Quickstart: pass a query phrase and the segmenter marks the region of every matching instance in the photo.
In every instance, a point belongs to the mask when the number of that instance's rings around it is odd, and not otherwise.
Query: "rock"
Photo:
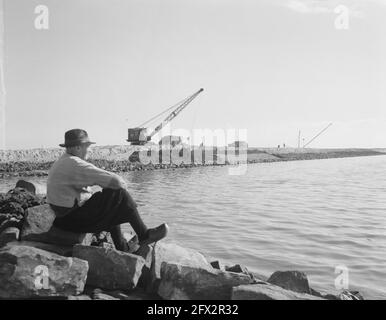
[[[19,232],[21,231],[17,228],[13,227],[10,227],[6,229],[0,234],[0,248],[7,244],[8,243],[13,241],[17,241],[19,237]]]
[[[232,292],[232,287],[244,284],[249,284],[252,282],[251,278],[247,275],[239,273],[227,272],[215,269],[210,270],[195,267],[185,266],[177,264],[172,264],[164,262],[161,269],[161,282],[159,286],[158,293],[163,299],[174,300],[230,300]]]
[[[147,288],[152,285],[151,284],[152,280],[151,275],[151,268],[153,259],[153,246],[150,245],[140,246],[139,248],[135,254],[143,258],[145,262],[145,263],[142,270],[141,276],[138,282],[138,286],[142,288]]]
[[[106,292],[108,295],[119,299],[120,300],[160,300],[160,297],[157,295],[153,295],[145,292],[144,289],[138,287],[134,289],[128,292],[128,291],[123,292],[121,291],[110,291]]]
[[[68,245],[81,244],[88,245],[91,241],[92,234],[88,234],[76,233],[63,230],[57,228],[52,225],[56,217],[54,212],[50,207],[49,204],[38,206],[26,209],[25,218],[22,228],[21,237],[22,241],[32,241],[62,245]]]
[[[0,213],[6,213],[14,215],[19,216],[19,215],[23,217],[26,209],[31,207],[38,206],[46,202],[40,197],[29,192],[24,189],[20,188],[10,189],[6,194],[0,194]]]
[[[64,246],[45,243],[32,241],[12,241],[14,242],[10,242],[6,245],[9,247],[14,246],[26,246],[36,248],[47,251],[55,253],[62,256],[70,257],[72,256],[73,246]]]
[[[153,256],[153,260],[151,268],[151,284],[148,288],[148,292],[158,292],[158,287],[161,280],[161,266],[163,262],[173,263],[192,267],[204,269],[209,271],[213,270],[213,268],[203,255],[197,251],[192,249],[182,247],[172,243],[168,243],[158,242],[154,245]]]
[[[92,300],[92,298],[90,296],[86,295],[80,295],[76,296],[70,295],[72,296],[68,296],[67,299],[70,300]]]
[[[121,300],[119,299],[120,298],[114,297],[105,293],[97,293],[91,298],[94,300]]]
[[[239,264],[236,264],[232,266],[225,266],[225,271],[240,273],[242,273],[250,276],[255,282],[260,281],[265,281],[266,279],[267,278],[263,276],[256,273],[253,273],[248,270],[247,267],[244,266]]]
[[[233,288],[232,293],[232,300],[325,300],[322,298],[307,294],[290,291],[277,286],[271,284],[257,283],[258,284],[243,285],[237,286]]]
[[[15,188],[22,188],[35,195],[36,193],[36,188],[34,184],[30,182],[23,180],[18,180],[16,184]]]
[[[321,295],[319,296],[321,297],[327,300],[340,300],[338,296],[331,294],[323,294],[325,295]],[[314,293],[313,295],[315,295]],[[320,295],[318,295],[316,295],[318,296]]]
[[[110,291],[105,294],[107,294],[111,297],[117,300],[130,300],[130,298],[127,294],[120,291]]]
[[[267,281],[270,283],[278,286],[285,289],[301,293],[306,293],[311,294],[311,289],[310,289],[307,277],[305,273],[297,271],[275,271],[270,277]]]
[[[24,216],[24,210],[21,204],[14,202],[7,202],[3,203],[0,210],[3,212],[8,213],[9,213],[11,217],[16,218],[19,220],[21,220]]]
[[[87,276],[88,266],[88,262],[75,258],[64,257],[43,250],[27,246],[11,246],[0,249],[0,298],[23,298],[46,297],[58,297],[72,295],[78,295],[83,291]]]
[[[119,299],[122,300],[159,300],[159,297],[151,296],[141,289],[137,287],[133,290],[129,292],[122,292],[118,291],[108,292],[109,295]]]
[[[257,282],[262,281],[266,282],[268,278],[267,276],[254,272],[250,272],[249,275]]]
[[[88,233],[87,234],[77,233],[72,232],[59,229],[55,227],[51,227],[51,229],[47,232],[42,233],[38,234],[29,234],[21,239],[27,241],[32,241],[58,245],[63,246],[72,246],[78,244],[89,245],[92,240],[92,234]]]
[[[0,224],[7,220],[11,219],[12,215],[10,214],[4,213],[0,213]]]
[[[141,257],[113,249],[109,249],[98,247],[79,245],[75,245],[73,251],[73,256],[85,260],[89,262],[89,269],[87,281],[88,285],[94,286],[106,289],[125,289],[127,290],[135,288],[141,275],[142,269],[145,264],[145,260]]]
[[[25,213],[25,220],[22,228],[21,237],[23,239],[28,240],[27,237],[29,235],[33,235],[45,233],[49,231],[52,226],[52,224],[56,217],[54,211],[50,207],[48,203],[44,205],[37,206],[30,208],[28,208]]]
[[[111,248],[115,249],[115,246],[112,238],[110,232],[102,231],[103,232],[93,234],[90,243],[83,243],[81,244],[87,245],[98,246],[100,247]]]
[[[160,297],[156,295],[152,295],[145,292],[144,289],[138,287],[131,290],[103,290],[99,288],[95,288],[86,286],[83,294],[88,296],[95,300],[160,300]]]
[[[220,261],[217,260],[215,261],[210,262],[211,266],[216,269],[223,270],[225,270],[225,267],[222,265]]]
[[[112,244],[107,242],[103,242],[100,246],[106,249],[115,249],[115,246]]]
[[[338,297],[339,300],[364,300],[364,297],[357,291],[351,291],[345,290],[341,292]]]
[[[129,250],[129,252],[134,252],[139,250],[140,249],[138,237],[134,232],[134,235],[131,231],[130,233],[126,232],[125,231],[124,236],[127,242]]]
[[[312,295],[319,296],[317,297],[322,297],[326,299],[328,299],[319,292],[315,290],[310,287],[310,292],[308,292]]]
[[[11,228],[19,228],[20,226],[20,220],[17,219],[13,217],[12,217],[8,220],[3,221],[0,225],[0,233],[3,233],[6,229]]]
[[[225,270],[230,272],[243,273],[248,275],[250,274],[248,270],[245,266],[241,266],[240,264],[235,264],[237,265],[229,266],[231,267],[227,266],[226,265]]]

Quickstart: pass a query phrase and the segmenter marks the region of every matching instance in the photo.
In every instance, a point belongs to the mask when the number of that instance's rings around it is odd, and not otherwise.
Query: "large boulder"
[[[214,269],[211,265],[202,254],[195,250],[189,248],[185,248],[173,243],[169,243],[157,242],[154,246],[153,252],[153,256],[151,270],[151,285],[148,287],[148,291],[153,292],[157,292],[159,284],[161,280],[161,266],[163,262],[173,263],[186,266],[212,271]]]
[[[32,207],[27,209],[25,213],[25,219],[22,227],[21,238],[27,240],[28,235],[36,235],[48,232],[52,226],[53,222],[56,218],[54,211],[50,208],[49,204],[45,204],[38,206]]]
[[[285,289],[301,293],[312,294],[311,289],[309,285],[308,279],[305,273],[297,271],[275,271],[270,277],[267,281],[270,283]]]
[[[86,245],[90,244],[92,239],[92,234],[76,233],[63,230],[57,228],[52,225],[56,217],[54,211],[50,208],[49,204],[41,205],[26,209],[25,217],[21,233],[21,240],[26,241],[32,241],[63,245],[85,244]]]
[[[134,288],[137,284],[145,264],[145,260],[139,256],[109,248],[79,245],[75,245],[73,249],[73,256],[85,260],[89,262],[89,270],[87,282],[88,285],[105,289],[109,289],[113,290],[118,289],[128,290]]]
[[[72,257],[73,246],[68,246],[58,245],[40,242],[30,241],[12,241],[7,244],[8,247],[13,246],[26,246],[41,249],[46,251],[55,253],[61,255],[61,256]]]
[[[159,286],[158,293],[163,299],[174,300],[230,300],[232,292],[232,287],[244,284],[248,284],[252,283],[252,279],[247,275],[240,273],[227,272],[216,269],[211,270],[187,266],[176,264],[172,264],[164,262],[161,268],[161,282]]]
[[[7,246],[0,250],[0,298],[23,298],[46,297],[56,297],[80,294],[84,288],[87,276],[88,266],[88,262],[75,258],[71,258],[65,257],[39,249],[27,246]]]
[[[232,293],[232,300],[323,300],[322,298],[315,296],[307,294],[290,291],[277,286],[265,283],[256,283],[258,284],[243,285],[237,286],[233,288]]]

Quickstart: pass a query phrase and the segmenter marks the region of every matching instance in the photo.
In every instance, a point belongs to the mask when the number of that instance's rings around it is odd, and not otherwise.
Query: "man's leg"
[[[124,237],[121,230],[121,226],[119,225],[112,227],[109,232],[110,232],[112,239],[117,250],[123,251],[127,252],[129,248],[125,238]]]
[[[147,238],[148,236],[148,229],[144,222],[143,221],[137,209],[137,205],[131,197],[127,190],[121,189],[120,188],[120,192],[122,193],[123,204],[124,203],[126,208],[128,221],[134,230],[138,237],[139,241],[141,241]],[[123,238],[123,236],[119,226],[119,232],[117,228],[116,230],[115,228],[115,232],[120,233],[122,238]]]
[[[121,210],[124,210],[125,216],[128,221],[136,233],[138,237],[139,245],[146,245],[160,240],[166,236],[169,228],[167,224],[162,224],[154,228],[148,229],[144,223],[137,209],[137,205],[131,197],[127,190],[123,189],[113,191],[119,193],[121,201],[120,206]],[[120,226],[113,228],[112,232],[114,233],[114,243],[119,247],[124,249],[120,250],[126,251],[128,247],[126,240],[123,236]]]

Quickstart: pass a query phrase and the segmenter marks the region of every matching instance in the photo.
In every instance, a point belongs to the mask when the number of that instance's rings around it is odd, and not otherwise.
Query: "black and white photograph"
[[[270,300],[335,300],[386,300],[386,0],[0,0],[0,300],[87,301],[120,300],[149,320],[210,316],[217,318],[243,317],[245,301]]]

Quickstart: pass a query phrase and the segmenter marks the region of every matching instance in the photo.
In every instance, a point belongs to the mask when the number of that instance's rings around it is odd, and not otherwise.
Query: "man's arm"
[[[83,160],[77,160],[76,167],[75,177],[76,183],[81,187],[89,186],[94,185],[98,185],[103,188],[119,189],[122,188],[126,189],[127,187],[125,181],[118,175],[109,171],[101,169],[90,163]]]

